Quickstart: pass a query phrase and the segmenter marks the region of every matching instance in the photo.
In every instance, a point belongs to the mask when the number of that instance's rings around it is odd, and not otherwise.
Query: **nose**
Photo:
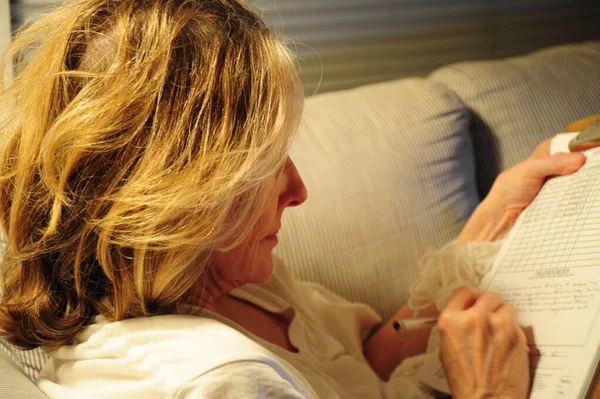
[[[288,157],[284,168],[284,172],[286,179],[286,185],[280,197],[280,203],[284,208],[298,206],[305,202],[307,198],[307,190],[301,177],[293,161]]]

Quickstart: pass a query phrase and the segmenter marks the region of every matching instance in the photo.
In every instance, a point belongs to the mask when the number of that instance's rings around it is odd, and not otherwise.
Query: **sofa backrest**
[[[33,381],[26,375],[21,366],[8,357],[4,352],[0,351],[0,398],[5,399],[48,399],[37,387]]]
[[[465,62],[443,67],[431,74],[430,78],[453,91],[462,100],[469,111],[471,137],[475,151],[479,191],[482,197],[486,195],[498,173],[523,160],[544,139],[561,131],[572,121],[600,112],[600,41],[593,41],[578,44],[558,46],[538,51],[525,56],[493,61]]]

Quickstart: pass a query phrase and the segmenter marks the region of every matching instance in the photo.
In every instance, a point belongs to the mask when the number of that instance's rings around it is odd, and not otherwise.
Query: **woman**
[[[404,357],[422,350],[423,341],[393,333],[390,321],[363,342],[379,318],[369,307],[345,302],[319,286],[298,282],[272,257],[283,210],[304,203],[307,192],[287,152],[300,118],[302,95],[293,58],[248,6],[236,0],[74,0],[19,34],[8,56],[18,61],[13,83],[3,89],[2,104],[10,104],[4,126],[4,146],[1,158],[0,213],[7,240],[3,274],[0,322],[3,337],[22,348],[46,347],[52,355],[37,383],[50,398],[255,397],[411,397],[420,394],[401,378],[384,382]],[[496,295],[463,288],[456,291],[437,322],[442,336],[441,354],[455,398],[494,397],[525,398],[528,387],[527,347],[523,333],[515,322],[515,310]],[[500,237],[538,192],[546,176],[570,173],[581,167],[585,158],[575,153],[548,158],[546,143],[532,158],[503,174],[460,235],[461,241],[492,240]],[[405,307],[397,315],[406,318]]]

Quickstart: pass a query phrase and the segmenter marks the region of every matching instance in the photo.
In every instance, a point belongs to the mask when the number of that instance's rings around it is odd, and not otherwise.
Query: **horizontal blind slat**
[[[462,60],[487,59],[516,55],[555,44],[600,38],[597,22],[600,17],[600,3],[595,0],[506,0],[493,2],[486,0],[329,0],[255,0],[251,1],[260,11],[270,27],[288,37],[290,46],[300,57],[301,75],[309,94],[317,86],[322,75],[321,90],[351,87],[375,81],[413,76],[424,76],[439,66]],[[55,0],[14,0],[11,7],[18,20],[33,20],[41,13],[48,11],[59,2]]]

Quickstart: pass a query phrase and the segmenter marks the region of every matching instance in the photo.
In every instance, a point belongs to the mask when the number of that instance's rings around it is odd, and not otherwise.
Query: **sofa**
[[[309,200],[302,206],[285,212],[277,253],[299,278],[320,283],[347,299],[368,303],[384,317],[389,317],[407,301],[410,285],[419,275],[418,259],[428,250],[437,248],[455,238],[498,174],[526,157],[540,141],[562,131],[570,121],[600,112],[600,40],[545,49],[525,56],[499,60],[467,62],[441,67],[425,78],[409,78],[314,96],[306,99],[303,121],[291,153],[309,191]],[[0,398],[45,398],[32,381],[45,359],[41,351],[21,352],[0,340]]]

